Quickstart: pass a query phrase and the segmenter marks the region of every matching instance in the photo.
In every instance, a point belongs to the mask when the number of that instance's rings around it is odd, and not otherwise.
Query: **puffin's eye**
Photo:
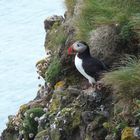
[[[77,44],[78,47],[81,47],[79,46],[81,45]]]

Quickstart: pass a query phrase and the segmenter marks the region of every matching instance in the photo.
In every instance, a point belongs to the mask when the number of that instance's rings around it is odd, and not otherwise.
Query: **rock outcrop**
[[[61,24],[64,20],[63,16],[59,16],[56,15],[49,17],[44,21],[44,27],[46,32],[48,32],[48,30],[50,30],[53,25],[53,24],[57,22],[57,23]]]

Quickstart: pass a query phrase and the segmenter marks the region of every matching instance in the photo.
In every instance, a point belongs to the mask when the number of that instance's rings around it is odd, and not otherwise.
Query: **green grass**
[[[127,23],[127,20],[124,24],[123,22],[120,28],[121,30],[120,29],[120,34],[119,34],[122,40],[127,41],[127,42],[131,40],[131,37],[132,39],[134,34],[135,34],[133,30],[134,24],[134,23],[128,21]]]
[[[66,34],[62,31],[59,32],[55,35],[57,35],[55,39],[55,44],[58,45],[64,44],[67,38],[66,39]]]
[[[121,95],[125,97],[132,98],[138,96],[140,93],[140,59],[134,58],[128,57],[130,58],[126,58],[123,62],[126,66],[120,67],[119,69],[105,74],[103,80],[105,84],[105,85],[109,85],[115,92],[120,94]]]
[[[59,27],[52,27],[51,31],[49,32],[47,41],[48,41],[45,47],[48,49],[53,50],[51,51],[56,51],[57,49],[55,48],[59,47],[59,46],[64,44],[67,38],[67,35],[62,27],[58,26]]]
[[[84,39],[85,41],[88,37],[88,33],[93,29],[95,29],[95,27],[102,25],[114,24],[123,23],[126,21],[130,21],[136,14],[140,13],[140,7],[139,9],[140,1],[138,0],[99,0],[83,0],[85,1],[81,11],[81,13],[77,18],[76,23],[75,23],[78,29],[77,38]]]
[[[60,76],[61,68],[61,64],[59,58],[55,57],[57,58],[54,58],[48,68],[48,69],[45,74],[45,80],[48,82],[52,83],[56,82],[59,76]]]
[[[69,14],[72,16],[74,12],[74,7],[76,3],[76,0],[65,0],[65,4]]]

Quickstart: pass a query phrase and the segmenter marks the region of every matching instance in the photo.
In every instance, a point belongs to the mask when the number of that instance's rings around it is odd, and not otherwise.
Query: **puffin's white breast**
[[[96,83],[94,78],[87,74],[84,69],[82,65],[82,59],[80,59],[77,55],[76,53],[75,60],[75,65],[77,69],[85,78],[89,80],[89,83],[93,84],[91,83]]]

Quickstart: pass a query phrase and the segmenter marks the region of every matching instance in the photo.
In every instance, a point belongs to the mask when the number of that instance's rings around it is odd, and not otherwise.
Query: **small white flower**
[[[37,69],[39,67],[42,67],[42,64],[41,63],[37,65]]]
[[[49,104],[47,102],[46,107],[49,107]]]
[[[44,63],[44,67],[47,68],[48,67],[48,63]]]
[[[56,129],[56,124],[54,123],[52,124],[51,125],[51,129]]]
[[[32,112],[30,115],[30,118],[33,118],[34,114]]]
[[[52,100],[52,98],[50,101],[51,104]]]
[[[104,111],[105,107],[104,105],[101,105],[100,108],[101,111]]]
[[[23,123],[23,127],[26,127],[26,125],[27,124]]]
[[[16,127],[15,125],[15,131],[19,130],[18,129],[17,125]]]
[[[26,117],[28,115],[25,111],[24,116]]]
[[[48,108],[44,108],[43,111],[47,113],[48,112]]]
[[[40,118],[36,117],[33,119],[37,122],[39,119]]]
[[[64,122],[63,120],[64,124],[68,121],[64,120]]]
[[[24,130],[23,131],[22,129],[21,134],[24,134]]]
[[[29,138],[33,138],[34,136],[34,134],[33,133],[29,133]]]
[[[60,128],[58,129],[61,131],[64,129]]]
[[[50,89],[51,85],[48,81],[47,85]]]
[[[55,120],[56,121],[59,119],[56,117]]]
[[[44,115],[43,115],[38,119],[41,120],[45,119],[46,115],[45,113]]]

